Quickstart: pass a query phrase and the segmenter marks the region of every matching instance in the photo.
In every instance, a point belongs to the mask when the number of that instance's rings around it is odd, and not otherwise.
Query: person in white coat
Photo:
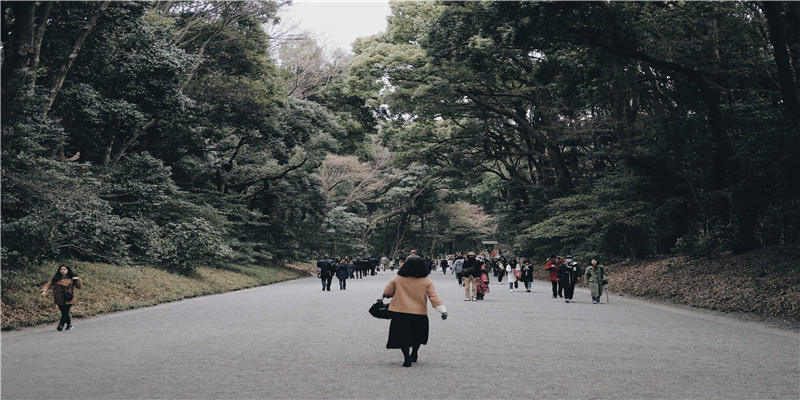
[[[520,268],[515,259],[512,259],[506,267],[506,272],[508,277],[509,287],[510,291],[516,291],[518,286],[518,282],[520,275]]]

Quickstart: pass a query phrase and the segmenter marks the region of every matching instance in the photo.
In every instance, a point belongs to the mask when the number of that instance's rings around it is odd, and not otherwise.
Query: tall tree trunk
[[[86,39],[95,26],[100,17],[112,2],[108,0],[102,3],[86,22],[82,28],[80,33],[74,44],[71,52],[68,56],[66,61],[63,63],[55,77],[50,92],[49,100],[43,110],[42,114],[47,117],[69,71]]]
[[[784,106],[784,110],[787,116],[796,126],[800,124],[800,100],[798,100],[797,87],[792,69],[788,46],[786,30],[786,25],[781,17],[781,13],[785,7],[784,2],[770,1],[762,2],[769,27],[769,38],[773,48],[773,53],[778,74],[778,79]]]
[[[29,67],[30,61],[34,53],[34,35],[36,2],[9,1],[11,2],[3,2],[3,11],[6,12],[5,7],[9,7],[11,15],[2,16],[7,19],[13,18],[13,28],[10,36],[6,37],[6,40],[10,39],[11,43],[5,43],[6,46],[10,46],[5,54],[6,58],[2,64],[2,84],[5,89],[8,83],[21,68]],[[7,29],[4,25],[3,30]]]

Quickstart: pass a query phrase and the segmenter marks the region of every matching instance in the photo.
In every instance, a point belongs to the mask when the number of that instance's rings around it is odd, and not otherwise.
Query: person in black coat
[[[575,284],[580,281],[582,272],[576,261],[572,261],[572,256],[568,255],[566,261],[560,265],[558,272],[558,278],[564,290],[564,296],[566,303],[569,303],[573,297]]]
[[[331,269],[332,264],[336,263],[330,258],[328,254],[325,254],[323,258],[317,261],[317,267],[319,271],[318,277],[320,277],[322,284],[322,290],[325,291],[325,290],[330,291],[330,287],[332,282],[333,272]]]

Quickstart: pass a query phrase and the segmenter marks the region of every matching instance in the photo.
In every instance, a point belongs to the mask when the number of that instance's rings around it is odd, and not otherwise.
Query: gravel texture
[[[148,308],[74,321],[75,329],[58,333],[53,325],[2,333],[2,398],[158,399],[333,398],[461,399],[494,398],[735,399],[800,399],[800,337],[798,331],[729,318],[712,313],[662,305],[611,295],[609,303],[593,305],[587,289],[577,289],[573,303],[551,298],[549,283],[536,281],[533,292],[513,291],[493,280],[486,300],[466,303],[453,275],[434,272],[431,276],[448,309],[449,318],[444,321],[430,308],[431,336],[412,368],[403,368],[401,352],[385,349],[389,321],[372,318],[367,311],[394,273],[386,271],[374,277],[348,281],[348,290],[340,291],[335,281],[330,292],[322,292],[318,278],[308,278],[225,294],[192,299]]]

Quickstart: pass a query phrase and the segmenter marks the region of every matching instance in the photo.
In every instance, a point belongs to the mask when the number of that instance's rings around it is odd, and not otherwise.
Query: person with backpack
[[[459,286],[463,285],[462,284],[463,276],[463,265],[465,261],[463,256],[461,253],[457,253],[456,258],[453,264],[453,269],[451,274],[455,273]]]
[[[322,291],[330,291],[330,287],[332,282],[332,276],[331,265],[336,263],[330,258],[328,254],[325,254],[322,259],[317,261],[317,267],[319,272],[317,276],[321,279],[322,285]]]
[[[591,292],[592,302],[594,304],[599,304],[603,291],[603,286],[607,284],[608,280],[608,275],[605,269],[602,265],[597,265],[597,260],[592,258],[591,265],[585,270],[584,276]]]

